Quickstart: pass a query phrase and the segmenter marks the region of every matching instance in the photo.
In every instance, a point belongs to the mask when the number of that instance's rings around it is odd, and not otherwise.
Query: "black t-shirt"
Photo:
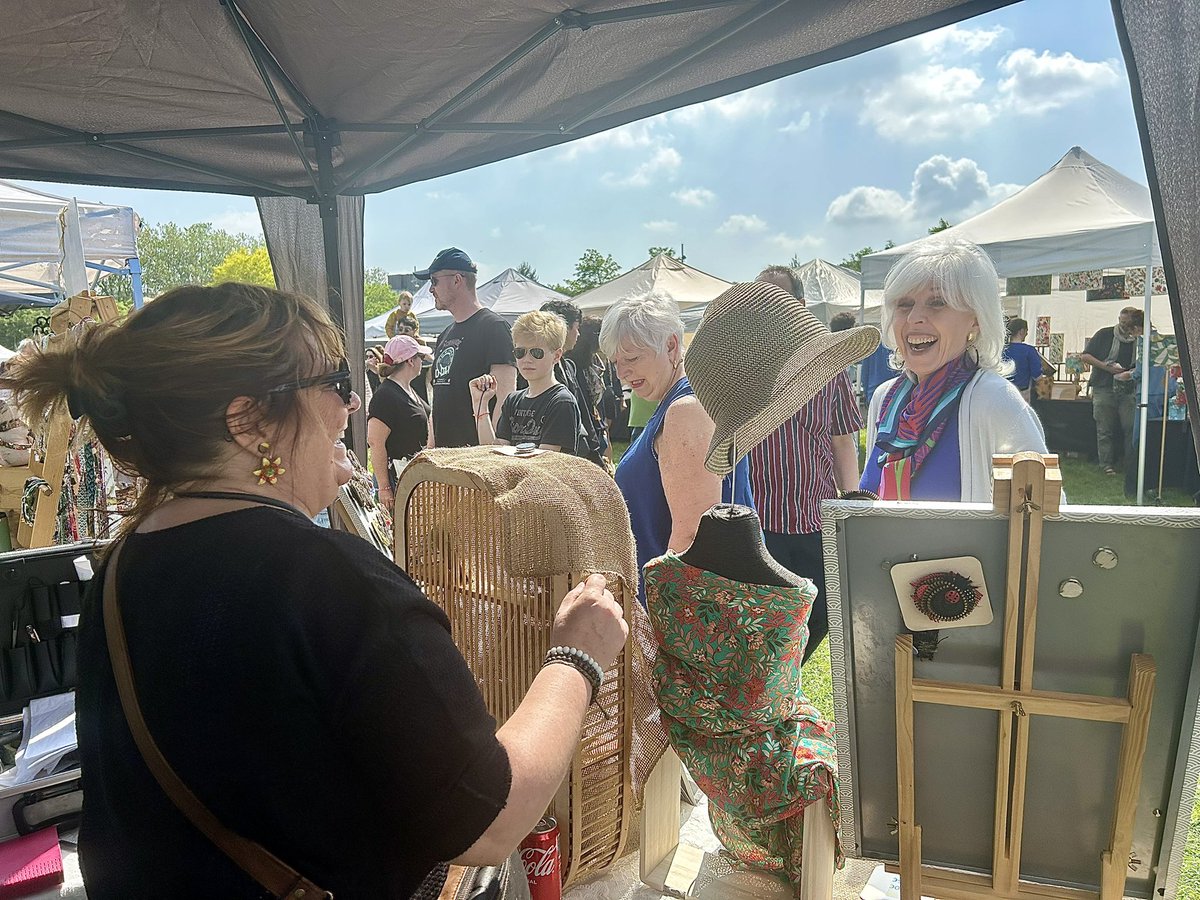
[[[1099,329],[1086,345],[1085,352],[1103,362],[1107,359],[1114,337],[1114,326]],[[1136,340],[1119,344],[1116,361],[1125,369],[1133,367]],[[1090,384],[1093,389],[1111,387],[1114,382],[1113,374],[1093,366],[1090,377]]]
[[[488,373],[493,365],[515,365],[509,324],[499,315],[488,309],[481,309],[463,322],[455,322],[440,335],[435,347],[432,378],[435,443],[438,447],[473,446],[479,444],[470,394],[469,382],[480,375]]]
[[[528,397],[528,388],[511,393],[503,404],[496,433],[498,437],[514,445],[524,443],[558,445],[563,452],[574,454],[584,445],[583,429],[576,400],[569,389],[561,384],[556,384],[534,397]]]
[[[418,398],[414,399],[400,385],[389,379],[384,379],[373,396],[369,408],[368,417],[378,419],[390,429],[385,445],[389,460],[394,460],[411,458],[425,446],[428,436],[428,425],[429,407]]]
[[[150,732],[176,773],[225,826],[258,843],[338,898],[408,898],[436,863],[463,853],[483,833],[506,803],[512,773],[473,677],[450,638],[448,619],[393,562],[356,536],[318,526],[291,512],[258,506],[128,539],[119,559],[120,604],[141,708]],[[186,820],[157,785],[136,748],[121,710],[106,645],[101,603],[103,572],[92,581],[80,623],[77,722],[85,797],[80,839],[82,869],[90,900],[193,897],[260,898],[265,893]]]

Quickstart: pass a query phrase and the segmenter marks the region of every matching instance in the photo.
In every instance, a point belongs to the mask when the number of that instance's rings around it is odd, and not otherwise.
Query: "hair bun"
[[[67,394],[68,412],[74,420],[86,415],[99,428],[116,436],[127,436],[130,431],[128,410],[124,402],[118,397],[97,395],[81,388],[71,388]]]

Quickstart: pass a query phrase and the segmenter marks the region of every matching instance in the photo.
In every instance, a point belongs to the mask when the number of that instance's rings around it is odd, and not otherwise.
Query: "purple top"
[[[911,500],[936,501],[961,501],[961,470],[958,425],[958,409],[948,419],[939,439],[914,476],[911,483]],[[882,474],[878,460],[879,450],[875,447],[868,447],[860,488],[879,493]]]

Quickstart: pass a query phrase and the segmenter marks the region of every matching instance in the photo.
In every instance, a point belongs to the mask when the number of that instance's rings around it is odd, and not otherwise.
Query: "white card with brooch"
[[[920,631],[986,625],[993,621],[993,613],[983,575],[982,565],[976,557],[955,557],[893,564],[890,572],[905,625],[912,631]]]

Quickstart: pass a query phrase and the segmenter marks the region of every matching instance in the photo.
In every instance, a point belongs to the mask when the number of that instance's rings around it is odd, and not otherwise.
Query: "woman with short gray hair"
[[[880,325],[884,343],[893,350],[892,365],[903,374],[879,386],[870,400],[866,461],[860,487],[877,493],[882,499],[987,502],[991,499],[992,455],[1022,451],[1046,452],[1044,432],[1036,415],[1005,376],[1013,367],[1002,355],[1006,338],[996,270],[988,255],[975,244],[961,239],[934,241],[903,256],[887,274]]]
[[[739,462],[733,472],[723,478],[705,469],[705,458],[714,430],[713,422],[694,395],[684,369],[684,330],[676,302],[654,293],[621,299],[604,314],[599,341],[604,355],[616,364],[619,379],[641,398],[657,404],[655,412],[622,458],[614,476],[627,502],[640,567],[669,550],[684,552],[694,539],[701,516],[716,503],[731,502],[753,507],[746,458]],[[639,601],[645,606],[644,589],[639,582]]]

